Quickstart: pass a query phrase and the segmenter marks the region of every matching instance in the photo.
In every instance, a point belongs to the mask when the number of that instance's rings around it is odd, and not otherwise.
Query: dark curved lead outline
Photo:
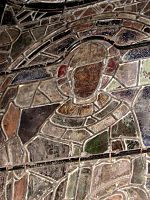
[[[115,44],[115,42],[114,41],[107,38],[103,36],[95,35],[97,36],[90,36],[74,42],[65,50],[65,54],[66,55],[62,56],[53,62],[47,63],[47,65],[52,65],[60,63],[74,48],[78,46],[82,43],[92,40],[100,40],[105,41],[109,43],[113,46],[119,50],[128,50],[135,49],[141,47],[145,47],[150,46],[150,41],[145,41],[129,45],[122,46],[120,45]],[[50,41],[47,41],[38,48],[28,57],[29,59],[33,57],[35,55],[40,51],[44,49],[46,46],[50,44]],[[14,72],[21,70],[30,69],[28,68],[21,68],[19,69],[15,69],[11,71]],[[35,67],[39,68],[39,65],[33,65],[35,66],[30,66],[30,68],[35,68]],[[24,64],[24,61],[22,61],[22,62],[18,67]],[[67,30],[68,34],[70,33],[70,30]],[[56,35],[53,39],[53,41],[55,40],[54,38],[58,36]]]
[[[92,40],[100,40],[105,41],[109,43],[117,49],[120,50],[130,50],[142,47],[150,47],[150,41],[147,41],[147,40],[133,44],[129,45],[116,45],[114,41],[107,38],[103,36],[97,35],[93,36],[91,36],[81,39],[83,40],[78,40],[74,42],[65,50],[65,54],[53,62],[47,63],[47,65],[52,65],[60,63],[71,51],[82,43]],[[25,61],[23,60],[18,67],[20,67],[19,69],[14,69],[11,71],[0,72],[0,75],[13,74],[11,73],[18,72],[24,70],[34,69],[37,68],[37,69],[42,67],[46,67],[45,65],[41,64],[36,65],[28,67],[23,68],[22,66],[21,68],[20,66],[25,64]],[[52,42],[49,41],[47,41],[39,47],[31,54],[27,57],[30,59],[40,51],[44,49],[44,48]],[[53,41],[55,41],[58,36],[60,33],[53,37]],[[65,35],[70,34],[70,30],[66,30],[66,33],[64,33]]]
[[[25,7],[33,10],[37,10],[41,9],[39,10],[50,11],[63,11],[65,9],[70,9],[76,7],[85,6],[93,4],[97,2],[100,2],[99,0],[77,0],[79,1],[75,0],[69,1],[65,0],[61,2],[50,3],[44,2],[40,2],[34,3],[29,0],[26,2],[21,2],[19,3],[14,0],[6,0],[7,4],[11,4],[12,6],[12,4],[21,6],[25,6]],[[105,0],[101,0],[101,2],[104,1]]]
[[[141,47],[146,47],[150,45],[150,41],[144,41],[137,43],[129,45],[119,45],[115,44],[115,42],[114,41],[107,38],[103,36],[96,35],[94,36],[90,36],[74,42],[65,50],[65,57],[75,48],[81,44],[82,43],[92,40],[100,40],[105,41],[109,43],[117,49],[120,50],[129,50]],[[39,51],[43,50],[46,46],[50,44],[50,41],[47,41],[38,48],[31,54],[30,55],[28,58],[30,59],[32,56],[36,55]],[[61,62],[64,58],[64,56],[61,57],[57,60],[53,62],[49,63],[46,64],[53,64]],[[71,31],[69,30],[67,30],[65,35],[70,34]],[[57,34],[54,38],[53,36],[53,41],[55,41],[55,39],[57,36]],[[17,70],[12,70],[15,71]]]

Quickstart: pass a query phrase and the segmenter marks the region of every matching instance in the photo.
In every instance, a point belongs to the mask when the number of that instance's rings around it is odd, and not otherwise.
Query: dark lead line
[[[90,156],[80,157],[72,157],[56,160],[47,161],[37,162],[31,163],[33,162],[22,164],[23,165],[18,165],[2,167],[0,169],[1,172],[11,171],[27,169],[38,167],[42,167],[50,165],[56,165],[66,163],[75,163],[87,161],[98,160],[104,159],[117,158],[125,156],[140,155],[147,153],[150,153],[150,148],[146,148],[148,149],[138,149],[126,151],[122,151],[117,153],[113,153],[95,154]]]

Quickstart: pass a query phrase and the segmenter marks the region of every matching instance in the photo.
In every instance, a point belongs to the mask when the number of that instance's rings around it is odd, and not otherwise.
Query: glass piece
[[[59,88],[61,92],[64,96],[68,97],[72,95],[70,88],[70,84],[69,83],[65,83]]]
[[[139,84],[142,85],[150,84],[150,67],[149,69],[150,63],[150,59],[146,59],[142,61],[141,68],[139,75],[140,77]]]
[[[110,115],[109,116],[105,118],[97,123],[90,126],[88,126],[88,129],[94,133],[97,133],[105,129],[114,124],[116,120]]]
[[[104,20],[98,20],[96,24],[98,26],[106,26],[110,27],[111,26],[118,26],[122,25],[122,20],[121,19],[117,19],[109,20],[111,19],[108,19]]]
[[[18,132],[18,134],[20,137],[23,144],[27,142],[34,136],[35,136],[38,131],[39,128],[46,119],[49,116],[53,113],[58,106],[60,104],[53,104],[51,105],[47,105],[33,108],[25,109],[22,112],[21,118],[20,125]]]
[[[13,45],[12,47],[11,54],[11,55],[14,59],[18,57],[18,52],[23,53],[25,49],[29,48],[29,47],[33,41],[33,40],[29,32],[23,32],[16,41]]]
[[[50,100],[38,90],[37,90],[34,96],[34,100],[33,101],[32,106],[36,106],[45,105],[50,103]]]
[[[64,77],[66,75],[68,67],[68,66],[64,64],[60,66],[58,70],[58,77],[61,78],[59,77]]]
[[[137,30],[141,30],[143,26],[143,23],[142,23],[135,21],[128,20],[124,20],[123,23],[124,26],[127,27]]]
[[[112,141],[112,151],[123,151],[124,149],[121,141],[119,140],[115,140],[117,141]]]
[[[140,92],[135,103],[134,109],[138,120],[139,125],[143,140],[144,145],[146,146],[150,146],[150,137],[149,132],[150,122],[149,118],[150,120],[149,104],[150,106],[150,87],[148,86],[147,86],[143,88]]]
[[[111,76],[103,75],[102,78],[101,85],[101,89],[104,89],[106,86],[107,88],[107,86],[111,80],[112,77]]]
[[[60,94],[57,90],[57,87],[56,82],[53,78],[53,80],[48,80],[42,81],[39,87],[40,90],[53,102],[58,102],[63,100],[62,96]]]
[[[6,113],[5,114],[3,118],[2,127],[4,132],[7,136],[8,138],[13,136],[17,133],[18,125],[19,125],[20,111],[18,107],[17,107],[12,103],[10,103]]]
[[[44,26],[40,26],[32,30],[32,32],[34,36],[37,40],[41,39],[44,35],[46,31],[47,26],[46,25]]]
[[[27,147],[30,154],[30,161],[34,162],[41,161],[52,160],[56,158],[62,158],[69,157],[69,152],[70,150],[68,145],[63,143],[61,143],[57,141],[48,140],[47,138],[37,137]]]
[[[14,199],[19,199],[17,200],[25,199],[27,190],[27,183],[28,185],[27,180],[28,182],[27,177],[26,175],[24,176],[20,179],[21,180],[15,181],[14,186]]]
[[[61,115],[59,115],[55,113],[52,117],[51,119],[53,123],[59,126],[66,127],[77,128],[82,127],[85,121],[85,118],[82,118],[78,117],[80,118],[65,117]]]
[[[73,156],[80,156],[81,154],[81,146],[79,145],[73,144],[72,155]]]
[[[47,65],[45,64],[47,63],[53,63],[54,61],[54,60],[53,56],[49,55],[46,55],[41,54],[37,55],[34,59],[30,61],[28,65],[31,66],[43,64]]]
[[[4,78],[0,85],[0,92],[4,92],[6,90],[12,79],[12,77],[10,76],[6,76],[6,78]]]
[[[24,161],[25,156],[25,152],[24,148],[23,148],[19,137],[17,136],[13,137],[11,137],[7,142],[8,153],[11,166],[12,165],[19,165],[24,164],[25,160]]]
[[[132,179],[131,178],[131,183],[140,184],[141,184],[141,185],[145,183],[145,177],[143,176],[146,172],[146,162],[145,157],[140,157],[136,158],[133,162],[133,167],[134,165]]]
[[[42,69],[41,68],[37,69],[34,69],[22,71],[16,75],[12,82],[12,84],[16,84],[27,83],[33,81],[40,80],[48,78],[52,77],[51,76],[51,74],[49,73],[47,73],[46,69]]]
[[[0,42],[1,46],[7,44],[9,44],[11,41],[9,34],[5,31],[1,31],[0,34]]]
[[[13,100],[17,93],[17,89],[18,91],[17,87],[10,87],[9,89],[8,87],[4,94],[1,98],[0,103],[0,107],[1,109],[5,109],[6,107],[9,103],[9,102]]]
[[[5,187],[6,182],[7,174],[6,172],[1,172],[0,175],[0,196],[4,193]]]
[[[100,92],[98,95],[98,97],[97,102],[100,108],[106,106],[106,104],[110,101],[110,97],[107,93],[103,92]]]
[[[109,58],[107,62],[107,66],[104,73],[105,73],[110,76],[114,75],[119,65],[118,60],[118,58],[114,57],[113,58]]]
[[[129,50],[124,56],[123,59],[126,61],[141,59],[144,58],[142,59],[150,57],[150,46],[145,46],[147,47],[137,47],[139,48]]]
[[[57,188],[55,195],[55,199],[53,200],[62,200],[64,196],[66,184],[66,180],[64,181],[62,181]]]
[[[121,104],[115,111],[114,109],[113,115],[118,119],[119,119],[123,116],[124,116],[129,112],[129,108],[124,104]]]
[[[63,136],[64,139],[73,141],[81,143],[90,136],[89,132],[87,130],[81,129],[74,130],[68,129],[70,130],[67,130]]]
[[[6,196],[7,200],[12,200],[13,196],[13,185],[10,181],[6,186]]]
[[[68,116],[73,117],[85,117],[93,114],[93,106],[92,104],[78,105],[75,104],[71,101],[67,101],[67,102],[63,104],[63,105],[58,108],[58,112],[61,114],[70,117]]]
[[[127,191],[129,199],[130,198],[134,198],[132,199],[137,198],[140,200],[144,200],[142,199],[147,200],[148,200],[148,197],[146,191],[145,192],[144,188],[140,187],[142,188],[131,187],[131,189],[130,187],[124,191]]]
[[[125,141],[126,143],[128,151],[129,150],[133,149],[137,149],[140,148],[140,145],[138,141],[132,140],[127,140]]]
[[[116,124],[112,126],[112,136],[113,138],[121,136],[136,137],[136,124],[132,114],[130,112],[129,114],[117,123]]]
[[[54,163],[56,164],[52,164],[48,166],[48,165],[41,167],[37,167],[36,169],[36,167],[30,170],[30,171],[34,173],[38,173],[40,175],[38,176],[42,175],[48,178],[51,178],[57,181],[61,180],[61,179],[67,175],[67,171],[69,167],[68,166],[66,163],[61,163],[63,164]]]
[[[8,32],[13,42],[16,41],[20,34],[20,30],[18,28],[12,27],[14,28],[10,27],[12,28],[7,28],[7,32]]]
[[[48,190],[52,188],[52,183],[45,179],[39,176],[32,174],[31,173],[29,177],[28,190],[28,194],[27,196],[28,200],[37,199],[41,198],[47,191]]]
[[[76,194],[76,189],[78,178],[78,176],[79,172],[77,168],[76,170],[75,170],[68,174],[68,182],[66,190],[65,199],[74,199]]]
[[[11,8],[12,7],[6,7],[4,11],[4,13],[2,19],[2,25],[16,25],[17,23],[15,16],[14,16],[12,11]]]
[[[0,144],[1,145],[0,152],[1,157],[0,162],[0,167],[3,167],[8,165],[9,164],[9,160],[7,147],[3,144],[4,145]]]
[[[46,53],[50,53],[58,55],[61,54],[75,42],[75,38],[73,37],[69,37],[60,41],[54,45],[52,45],[45,50]]]
[[[114,111],[112,110],[115,110],[119,104],[119,102],[114,100],[110,102],[102,111],[100,110],[101,111],[97,113],[93,116],[100,118],[98,119],[101,119],[105,117],[112,112]]]
[[[108,131],[104,131],[106,132],[103,132],[93,138],[89,139],[85,144],[85,148],[84,146],[85,152],[92,154],[95,154],[102,153],[108,150],[108,139],[109,135]]]
[[[27,107],[31,105],[35,92],[36,88],[37,88],[38,84],[36,81],[35,83],[29,84],[19,85],[18,93],[15,99],[15,104],[19,107]]]
[[[124,87],[117,81],[117,80],[113,78],[109,84],[110,85],[106,86],[106,91],[111,92],[109,91],[118,90]]]
[[[96,14],[96,10],[95,10],[91,7],[88,8],[83,12],[82,17],[91,16]]]
[[[139,62],[127,62],[129,63],[125,63],[119,66],[118,70],[116,74],[116,76],[120,82],[124,84],[127,88],[128,87],[136,86],[137,82],[138,74]]]
[[[86,98],[93,94],[97,87],[99,82],[99,78],[102,68],[102,63],[98,63],[98,64],[82,66],[83,67],[78,67],[74,72],[74,81],[75,95],[76,95],[82,98]]]
[[[91,173],[91,169],[89,168],[85,168],[83,167],[80,172],[78,186],[77,195],[77,199],[84,199],[89,192],[90,186]]]
[[[93,176],[93,180],[91,190],[91,198],[100,197],[102,197],[106,195],[109,195],[114,191],[118,189],[118,187],[122,186],[123,188],[127,185],[128,185],[130,181],[129,176],[130,178],[131,168],[131,163],[129,159],[120,159],[110,163],[107,162],[102,164],[98,164],[94,169]],[[100,178],[97,178],[98,177]]]
[[[133,102],[135,98],[138,91],[137,89],[123,89],[119,91],[114,91],[110,93],[119,100],[120,99],[125,102],[129,104],[127,105],[131,105]]]
[[[116,37],[116,43],[124,45],[122,44],[132,44],[133,42],[135,43],[145,39],[146,35],[145,37],[145,34],[143,34],[137,31],[129,29],[123,28],[122,29],[115,37]]]
[[[101,61],[105,58],[106,54],[106,50],[105,48],[100,42],[96,41],[93,40],[93,41],[83,43],[78,47],[76,52],[71,60],[70,66],[73,67],[89,65],[93,63],[101,63]]]
[[[59,127],[50,122],[50,120],[47,120],[44,124],[41,129],[41,132],[43,135],[47,135],[52,136],[58,138],[62,136],[64,134],[65,130],[63,127]]]

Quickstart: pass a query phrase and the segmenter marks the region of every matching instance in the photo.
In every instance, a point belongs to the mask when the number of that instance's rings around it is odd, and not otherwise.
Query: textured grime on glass
[[[66,0],[61,13],[63,1],[38,1],[14,1],[10,4],[0,4],[0,21],[1,25],[0,34],[0,116],[1,123],[0,136],[0,167],[7,166],[24,165],[29,162],[35,163],[77,157],[92,156],[96,154],[115,153],[150,147],[150,47],[149,36],[150,32],[149,7],[149,1],[108,1],[103,1],[90,5],[83,1],[77,5],[70,0]],[[0,173],[0,199],[37,200],[72,200],[94,200],[98,199],[113,200],[122,200],[131,199],[146,200],[150,199],[149,193],[150,187],[150,163],[149,154],[144,155],[126,156],[115,158],[73,163],[64,162],[11,172]],[[85,5],[80,7],[81,3]]]

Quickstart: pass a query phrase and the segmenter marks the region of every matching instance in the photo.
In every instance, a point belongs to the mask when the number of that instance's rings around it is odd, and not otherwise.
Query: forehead
[[[106,59],[107,55],[108,55],[107,48],[105,45],[105,43],[101,41],[89,40],[91,41],[85,42],[78,46],[74,52],[74,56],[73,54],[71,61],[70,59],[70,66],[73,66],[71,67],[86,65],[102,61],[102,60]]]

